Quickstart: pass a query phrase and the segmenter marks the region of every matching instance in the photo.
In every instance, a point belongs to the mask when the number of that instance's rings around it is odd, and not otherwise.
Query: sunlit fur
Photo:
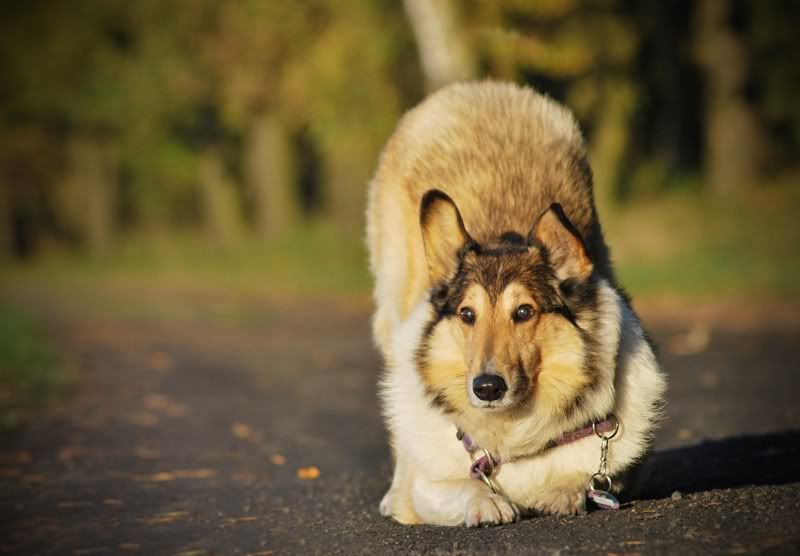
[[[585,486],[599,464],[600,440],[593,436],[547,450],[554,439],[615,412],[623,426],[610,445],[608,468],[616,479],[646,452],[656,425],[665,387],[664,378],[636,315],[616,285],[594,206],[584,144],[570,113],[529,89],[487,82],[450,86],[431,97],[405,117],[385,149],[368,197],[368,243],[375,286],[374,336],[386,364],[381,393],[395,461],[393,482],[381,504],[381,512],[403,523],[462,524],[503,523],[516,519],[516,509],[568,514],[583,511]],[[470,457],[456,437],[457,428],[467,432],[476,444],[504,462],[494,478],[502,493],[494,496],[482,482],[467,477]],[[504,377],[509,391],[498,401],[484,402],[471,393],[472,380],[486,370]],[[531,318],[521,321],[513,317],[520,304],[533,307]],[[474,322],[466,322],[458,316],[464,307],[474,310]]]

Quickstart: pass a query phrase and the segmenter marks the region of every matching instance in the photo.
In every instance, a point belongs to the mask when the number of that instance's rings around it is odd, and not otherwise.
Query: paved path
[[[321,301],[304,305],[198,299],[177,303],[166,298],[150,302],[177,309],[150,314],[128,309],[124,317],[109,312],[50,311],[54,331],[81,383],[74,396],[13,435],[0,438],[0,554],[383,554],[690,553],[800,552],[800,360],[796,353],[799,327],[794,324],[756,328],[669,317],[651,320],[671,379],[669,416],[660,433],[644,496],[615,513],[595,512],[578,518],[540,517],[506,527],[476,530],[401,526],[380,517],[376,508],[390,478],[389,457],[374,390],[379,362],[369,342],[367,312]]]

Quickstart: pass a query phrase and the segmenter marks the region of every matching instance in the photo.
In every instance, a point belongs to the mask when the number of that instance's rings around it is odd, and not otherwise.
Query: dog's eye
[[[514,322],[523,322],[529,320],[533,315],[533,310],[532,305],[524,304],[519,306],[514,313],[513,318]]]
[[[473,324],[475,320],[476,316],[474,310],[469,307],[464,307],[459,310],[459,316],[462,321],[467,324]]]

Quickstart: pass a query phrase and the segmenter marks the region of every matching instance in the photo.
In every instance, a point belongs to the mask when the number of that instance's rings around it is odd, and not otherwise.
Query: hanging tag
[[[606,510],[619,510],[620,504],[616,497],[608,492],[600,490],[588,490],[586,495],[588,499],[592,501],[598,508]]]

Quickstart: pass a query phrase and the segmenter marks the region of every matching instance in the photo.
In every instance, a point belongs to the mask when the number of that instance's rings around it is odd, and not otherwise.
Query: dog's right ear
[[[449,196],[438,190],[430,190],[422,197],[420,209],[420,222],[426,258],[429,270],[430,284],[435,285],[448,280],[454,276],[458,268],[460,254],[472,240],[466,231],[460,214],[455,204]]]

